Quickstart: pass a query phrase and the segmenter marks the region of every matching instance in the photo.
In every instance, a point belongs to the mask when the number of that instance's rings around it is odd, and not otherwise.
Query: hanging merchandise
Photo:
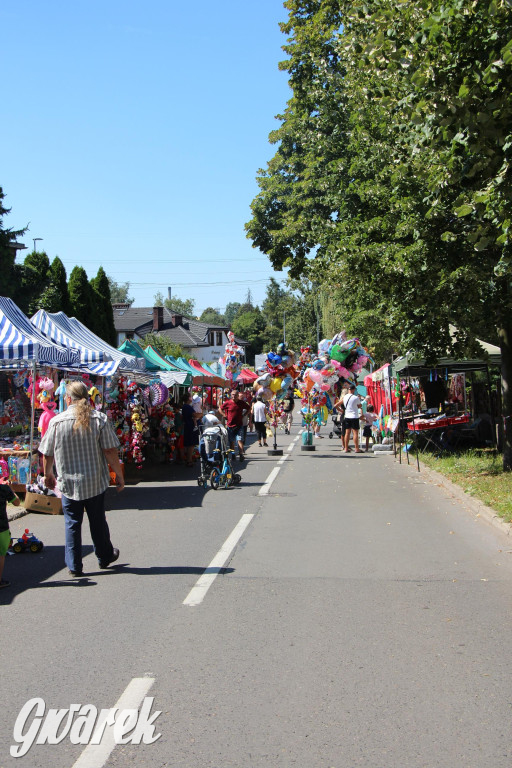
[[[158,380],[155,380],[150,382],[149,386],[144,389],[143,394],[144,400],[148,406],[153,407],[160,406],[166,403],[169,398],[169,392],[167,386]]]
[[[133,462],[140,470],[144,461],[143,450],[147,442],[147,435],[149,427],[147,410],[142,390],[136,383],[122,376],[112,378],[108,387],[106,395],[107,411],[107,416],[112,419],[116,433],[120,441],[123,458],[126,462]]]
[[[43,412],[39,418],[38,427],[41,437],[44,437],[50,422],[55,416],[56,403],[54,399],[54,390],[55,386],[53,380],[47,377],[43,377],[38,380],[37,385],[39,391],[36,395],[36,399]]]
[[[219,362],[223,367],[226,379],[232,382],[235,382],[239,375],[242,365],[241,357],[244,355],[244,349],[235,342],[234,332],[230,331],[227,333],[228,341],[225,348],[225,352],[223,356],[219,358]]]
[[[102,410],[102,402],[101,395],[99,391],[95,385],[89,389],[89,394],[91,402],[91,405],[95,410],[100,411]]]

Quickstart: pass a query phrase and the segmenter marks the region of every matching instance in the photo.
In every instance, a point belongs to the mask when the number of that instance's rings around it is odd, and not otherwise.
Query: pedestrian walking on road
[[[195,446],[199,444],[199,430],[196,422],[201,419],[202,413],[202,408],[198,411],[192,405],[190,392],[184,394],[182,404],[183,440],[186,462],[188,467],[193,467],[193,455]]]
[[[343,401],[345,409],[345,419],[346,431],[344,445],[344,451],[347,453],[351,451],[349,444],[351,431],[353,434],[355,453],[362,453],[359,447],[359,420],[361,404],[361,399],[356,393],[356,387],[354,383],[349,386],[349,392],[344,396]]]
[[[65,522],[65,561],[71,576],[83,576],[81,532],[84,510],[87,514],[95,552],[100,568],[106,568],[119,558],[119,550],[112,545],[105,513],[105,493],[110,482],[109,465],[115,474],[117,487],[120,492],[124,487],[124,478],[118,455],[119,442],[110,421],[105,414],[90,408],[87,388],[83,382],[75,381],[66,385],[66,396],[67,410],[52,419],[39,447],[43,456],[44,478],[47,488],[52,490],[57,486],[62,494],[62,504]],[[57,479],[54,473],[55,464]]]
[[[252,417],[255,429],[258,439],[258,444],[261,448],[262,444],[267,447],[267,435],[266,406],[261,396],[257,396],[255,401],[252,406]]]
[[[220,413],[225,417],[230,446],[233,450],[236,441],[238,445],[239,455],[239,461],[244,459],[243,415],[245,411],[250,411],[251,406],[240,398],[240,392],[236,389],[231,391],[231,397],[223,403],[220,409]]]
[[[287,391],[286,395],[282,402],[283,410],[282,422],[285,426],[285,434],[290,434],[291,426],[293,422],[294,399],[293,388],[289,387]]]

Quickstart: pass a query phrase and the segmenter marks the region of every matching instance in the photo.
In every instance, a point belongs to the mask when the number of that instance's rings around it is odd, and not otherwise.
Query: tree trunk
[[[512,323],[502,323],[503,327],[498,330],[502,358],[501,377],[502,403],[503,435],[503,471],[512,471],[512,345]]]

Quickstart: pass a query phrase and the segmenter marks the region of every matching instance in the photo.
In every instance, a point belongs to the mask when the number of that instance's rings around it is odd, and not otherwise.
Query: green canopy
[[[153,371],[161,370],[160,366],[151,359],[137,342],[131,339],[126,339],[120,347],[118,348],[120,352],[136,356],[144,359],[146,363],[146,370]]]

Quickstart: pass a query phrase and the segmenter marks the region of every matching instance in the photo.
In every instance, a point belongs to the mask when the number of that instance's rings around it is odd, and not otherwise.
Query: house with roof
[[[118,348],[127,338],[139,342],[149,333],[154,332],[163,335],[173,343],[181,346],[184,351],[195,359],[206,363],[217,360],[225,353],[225,347],[228,342],[227,334],[230,329],[226,326],[212,325],[192,319],[161,306],[157,307],[132,307],[127,304],[113,304],[113,312]],[[236,338],[237,344],[244,348],[248,345],[247,341]]]

